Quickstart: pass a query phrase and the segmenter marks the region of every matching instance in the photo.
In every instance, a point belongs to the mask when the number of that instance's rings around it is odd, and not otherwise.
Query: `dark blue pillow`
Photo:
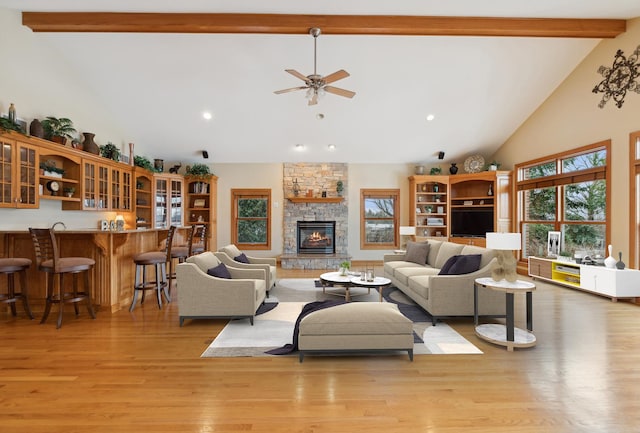
[[[221,263],[215,267],[208,269],[207,274],[216,277],[220,278],[231,279],[232,277],[229,271],[225,265],[223,264],[225,263]]]
[[[240,255],[234,258],[234,260],[238,262],[243,263],[249,264],[250,263],[248,259],[244,253],[241,253]]]
[[[453,256],[444,264],[439,273],[439,275],[458,275],[471,273],[476,271],[480,268],[481,254],[469,254],[467,255],[457,255]]]

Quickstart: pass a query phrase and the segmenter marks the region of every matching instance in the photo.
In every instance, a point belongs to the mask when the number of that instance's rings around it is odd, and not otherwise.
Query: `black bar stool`
[[[45,323],[50,312],[52,304],[59,303],[59,313],[57,323],[57,328],[61,327],[63,315],[63,307],[65,303],[73,303],[76,315],[79,315],[78,303],[86,300],[88,312],[93,320],[96,316],[91,301],[91,287],[89,272],[95,264],[95,260],[84,257],[60,257],[54,231],[50,228],[44,229],[29,228],[32,238],[39,271],[47,272],[46,297],[46,302],[44,314],[40,323]],[[65,290],[64,283],[64,277],[67,273],[72,275],[72,290]],[[82,272],[84,276],[84,291],[78,291],[78,276]],[[56,275],[58,277],[59,285],[57,294],[55,288]]]
[[[28,298],[28,292],[26,271],[31,265],[31,260],[24,258],[0,258],[0,274],[6,274],[8,281],[8,290],[7,294],[0,294],[0,302],[9,304],[13,316],[17,316],[15,304],[19,298],[22,300],[25,312],[30,319],[34,318],[29,305]],[[15,292],[15,279],[14,277],[17,272],[20,280],[20,286],[21,292]]]
[[[133,311],[137,302],[138,293],[142,291],[141,304],[145,303],[144,302],[146,290],[155,290],[157,295],[158,308],[162,309],[162,296],[163,292],[167,302],[171,302],[170,296],[167,290],[168,286],[167,278],[166,265],[171,254],[171,245],[176,228],[175,226],[170,226],[164,251],[154,251],[146,252],[135,255],[133,259],[136,266],[133,299],[129,310]],[[155,272],[155,280],[151,281],[147,281],[146,266],[154,266]]]

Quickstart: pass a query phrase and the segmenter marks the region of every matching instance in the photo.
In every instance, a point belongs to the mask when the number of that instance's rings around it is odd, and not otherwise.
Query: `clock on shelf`
[[[48,191],[49,190],[53,196],[57,195],[57,194],[60,189],[60,183],[57,181],[49,181],[46,183],[46,187]]]

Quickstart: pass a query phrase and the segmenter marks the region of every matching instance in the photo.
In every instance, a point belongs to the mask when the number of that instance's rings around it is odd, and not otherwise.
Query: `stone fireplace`
[[[348,165],[343,163],[284,163],[283,168],[283,190],[285,199],[283,209],[283,253],[281,257],[281,264],[284,269],[338,269],[341,262],[350,259],[348,252],[348,201],[347,197],[348,187]],[[319,232],[311,238],[319,247],[314,251],[301,251],[298,247],[299,231],[298,222],[310,223],[331,222],[333,231],[331,245],[323,247],[324,251],[320,251],[319,244],[328,244],[328,240],[318,239],[331,234],[317,229],[310,233]],[[338,179],[344,183],[344,197],[338,197],[336,186]],[[294,194],[294,184],[298,184],[299,194]]]
[[[297,221],[297,250],[298,254],[335,254],[335,221]]]

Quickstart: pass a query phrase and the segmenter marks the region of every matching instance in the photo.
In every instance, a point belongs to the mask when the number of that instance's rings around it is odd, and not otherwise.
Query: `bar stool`
[[[206,238],[207,232],[207,225],[195,225],[194,228],[194,232],[191,243],[189,246],[190,250],[189,251],[189,256],[199,254],[207,250],[207,242]],[[193,239],[199,239],[198,243],[193,243]]]
[[[167,302],[171,302],[170,296],[167,290],[168,285],[167,280],[166,266],[168,259],[171,255],[171,246],[176,227],[172,225],[169,229],[164,251],[154,251],[146,252],[135,255],[133,259],[136,266],[133,298],[130,308],[130,312],[134,310],[139,292],[142,292],[141,304],[145,303],[144,302],[146,290],[155,290],[157,295],[158,308],[162,309],[162,296],[163,292]],[[146,267],[151,265],[155,268],[155,280],[147,282]]]
[[[6,274],[8,281],[8,291],[6,295],[0,293],[0,302],[9,304],[11,309],[12,315],[16,317],[16,308],[15,304],[19,298],[22,300],[25,311],[30,320],[34,318],[29,305],[28,298],[28,289],[27,285],[26,270],[31,266],[32,260],[24,258],[0,258],[0,274]],[[15,281],[14,277],[17,272],[19,275],[21,292],[15,292]]]
[[[73,303],[76,315],[79,315],[78,302],[86,301],[88,310],[92,320],[96,317],[91,301],[91,288],[89,272],[95,264],[95,260],[84,257],[60,257],[54,231],[50,228],[44,229],[29,228],[33,242],[38,269],[47,273],[46,296],[45,310],[40,323],[45,323],[50,312],[52,304],[59,303],[59,313],[57,323],[57,328],[61,327],[63,315],[63,307],[65,303]],[[72,291],[65,291],[64,277],[67,273],[72,275]],[[84,273],[84,291],[78,291],[78,277],[79,273]],[[58,292],[55,291],[55,285],[56,275],[59,283]]]
[[[169,282],[169,293],[171,293],[171,288],[172,282],[176,277],[176,273],[173,266],[174,260],[178,259],[178,263],[182,263],[189,257],[190,245],[192,244],[194,232],[194,226],[191,226],[187,231],[187,244],[178,246],[171,246],[169,257],[169,272],[168,276]]]

